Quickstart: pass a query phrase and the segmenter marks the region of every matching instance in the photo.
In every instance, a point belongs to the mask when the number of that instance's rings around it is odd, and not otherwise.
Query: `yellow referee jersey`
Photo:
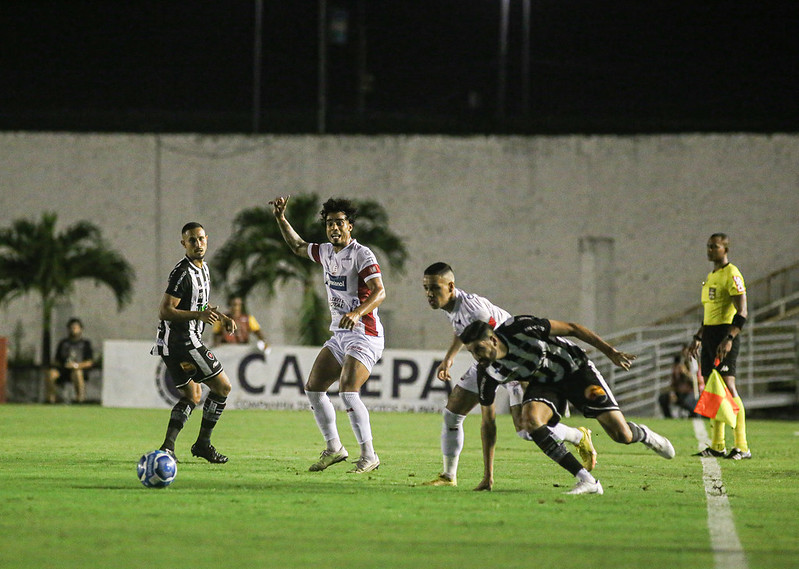
[[[704,309],[703,325],[711,325],[730,324],[736,312],[735,306],[731,300],[731,296],[738,296],[745,293],[746,289],[743,277],[738,268],[729,262],[724,268],[709,273],[702,287],[701,299]]]

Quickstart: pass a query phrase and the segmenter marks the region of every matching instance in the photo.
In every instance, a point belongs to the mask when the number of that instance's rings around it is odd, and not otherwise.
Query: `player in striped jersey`
[[[191,448],[192,455],[204,458],[213,463],[225,463],[229,459],[218,452],[210,442],[211,434],[225,407],[232,386],[221,364],[203,343],[202,334],[206,325],[221,321],[229,332],[235,331],[235,323],[214,306],[209,306],[210,280],[208,266],[204,261],[207,250],[207,235],[201,224],[192,221],[183,227],[181,234],[185,255],[170,273],[168,284],[159,307],[159,323],[156,343],[150,354],[161,357],[182,397],[173,408],[162,449],[175,456],[174,448],[176,439],[201,397],[201,383],[207,385],[210,390],[203,407],[203,418],[197,441]]]
[[[572,336],[598,349],[617,366],[627,370],[635,356],[618,351],[593,332],[582,325],[527,316],[516,316],[495,329],[481,321],[470,324],[459,337],[479,364],[480,401],[482,405],[491,405],[498,385],[513,380],[528,381],[521,415],[534,441],[546,455],[575,476],[577,482],[569,494],[603,494],[602,486],[559,441],[552,429],[562,419],[559,410],[568,400],[588,418],[596,418],[613,441],[624,444],[640,442],[664,458],[671,459],[675,453],[670,441],[647,427],[626,420],[603,377],[581,348],[562,336]]]
[[[436,373],[441,381],[452,381],[449,372],[456,355],[463,345],[457,336],[471,323],[478,320],[495,327],[511,318],[510,313],[496,306],[483,297],[463,291],[455,286],[454,273],[450,265],[438,261],[424,270],[423,285],[428,303],[434,309],[440,309],[444,311],[454,330],[453,340]],[[464,442],[463,422],[466,416],[478,403],[477,364],[473,364],[463,375],[450,393],[443,414],[441,441],[443,460],[443,470],[438,477],[423,484],[429,486],[456,486],[458,461]],[[493,483],[493,458],[485,455],[493,450],[496,437],[495,407],[491,405],[482,407],[481,435],[485,467],[484,478],[474,490],[491,490]],[[592,470],[596,462],[596,452],[592,444],[590,430],[583,427],[576,429],[559,422],[555,429],[560,438],[577,446],[586,469]],[[517,434],[525,440],[533,440],[521,422],[521,408],[524,389],[518,381],[502,384],[508,390],[510,409]]]
[[[384,344],[383,328],[378,315],[378,308],[386,296],[378,263],[371,250],[357,242],[351,235],[357,209],[348,200],[331,198],[323,204],[321,216],[329,243],[306,243],[296,232],[285,217],[288,196],[281,196],[270,202],[283,237],[293,253],[301,257],[308,258],[322,266],[331,315],[330,329],[333,333],[316,358],[305,387],[317,425],[325,440],[326,446],[318,461],[310,466],[310,471],[320,471],[348,458],[348,453],[341,443],[337,429],[335,410],[326,391],[338,380],[340,397],[345,406],[356,439],[360,447],[360,457],[349,473],[365,473],[379,468],[380,460],[374,449],[369,414],[360,397],[360,389],[369,378],[372,368],[382,355]]]

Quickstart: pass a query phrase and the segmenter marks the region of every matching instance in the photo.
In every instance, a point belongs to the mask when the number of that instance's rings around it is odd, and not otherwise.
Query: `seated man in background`
[[[74,402],[79,403],[85,402],[85,372],[94,365],[91,341],[83,337],[83,324],[78,318],[71,318],[67,323],[68,335],[59,342],[55,354],[55,366],[49,369],[45,375],[46,387],[46,403],[56,403],[57,385],[62,385],[69,382],[73,384],[75,392]]]
[[[261,328],[255,317],[249,314],[245,311],[243,298],[236,295],[231,295],[228,299],[228,308],[227,316],[234,320],[237,326],[235,332],[231,333],[227,333],[221,320],[214,323],[213,328],[213,345],[217,346],[221,344],[248,344],[250,340],[250,334],[254,334],[258,338],[257,342],[257,346],[260,351],[268,353],[269,348]]]
[[[696,362],[688,353],[688,346],[684,346],[680,354],[674,356],[674,362],[671,372],[671,382],[669,390],[659,395],[659,403],[665,418],[674,418],[670,406],[675,405],[689,412],[689,417],[696,417],[700,415],[694,413],[699,393],[704,387],[704,383],[699,376]]]

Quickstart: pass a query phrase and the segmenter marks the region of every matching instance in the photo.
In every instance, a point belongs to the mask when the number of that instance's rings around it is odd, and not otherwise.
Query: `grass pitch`
[[[306,471],[323,447],[310,411],[227,410],[216,430],[213,443],[232,459],[226,465],[212,465],[189,456],[202,413],[194,413],[179,439],[176,451],[181,461],[175,483],[163,490],[145,489],[134,475],[137,458],[160,445],[170,412],[90,407],[1,405],[0,416],[0,568],[145,567],[235,568],[239,567],[456,568],[514,567],[690,569],[714,567],[700,459],[688,456],[698,448],[690,420],[642,421],[672,439],[678,457],[668,462],[640,445],[623,446],[611,442],[596,422],[573,416],[567,424],[590,426],[600,456],[595,474],[604,483],[605,496],[565,496],[573,479],[535,447],[515,436],[508,416],[499,416],[494,492],[472,492],[482,475],[478,415],[468,416],[457,489],[420,487],[440,471],[440,414],[371,413],[376,448],[383,464],[377,472],[359,476],[345,474],[349,466],[341,463],[320,474]],[[799,424],[795,422],[748,421],[753,461],[720,461],[723,478],[750,569],[799,567],[799,467]],[[358,453],[347,419],[339,414],[339,431],[354,461]]]

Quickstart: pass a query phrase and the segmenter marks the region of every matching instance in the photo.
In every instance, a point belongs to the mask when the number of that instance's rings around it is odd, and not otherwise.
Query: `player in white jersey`
[[[383,329],[378,316],[378,307],[386,297],[379,266],[371,250],[357,242],[351,235],[356,210],[349,200],[331,198],[324,204],[321,213],[329,243],[309,244],[298,235],[285,217],[285,211],[289,196],[281,196],[270,202],[276,219],[285,241],[296,255],[310,259],[322,265],[331,315],[331,330],[334,334],[325,344],[315,360],[305,388],[318,427],[326,442],[326,448],[309,470],[320,471],[348,458],[348,453],[341,443],[336,425],[335,409],[326,391],[338,380],[340,397],[346,408],[354,434],[360,447],[360,457],[350,473],[364,473],[377,469],[380,464],[379,458],[374,449],[368,410],[360,398],[360,389],[368,379],[373,366],[381,357],[384,345]]]
[[[453,340],[436,373],[441,381],[451,381],[449,372],[455,357],[463,345],[458,337],[468,325],[476,321],[482,321],[495,328],[512,317],[508,312],[496,306],[483,297],[465,292],[455,287],[454,272],[448,264],[439,262],[428,267],[424,272],[423,285],[429,305],[434,309],[443,309],[454,329]],[[443,470],[438,477],[423,484],[430,486],[456,486],[458,463],[464,440],[463,422],[466,416],[479,402],[476,362],[463,375],[450,393],[443,415],[441,442],[443,461]],[[487,444],[496,437],[496,423],[495,406],[482,406],[482,419],[481,434],[485,468],[484,478],[474,490],[491,490],[493,483],[493,445]],[[583,427],[573,428],[560,423],[557,428],[560,438],[577,446],[586,469],[592,470],[596,462],[596,453],[591,440],[591,431]],[[509,382],[502,385],[508,390],[510,409],[517,434],[523,439],[531,441],[530,435],[521,418],[524,387],[518,382]]]

